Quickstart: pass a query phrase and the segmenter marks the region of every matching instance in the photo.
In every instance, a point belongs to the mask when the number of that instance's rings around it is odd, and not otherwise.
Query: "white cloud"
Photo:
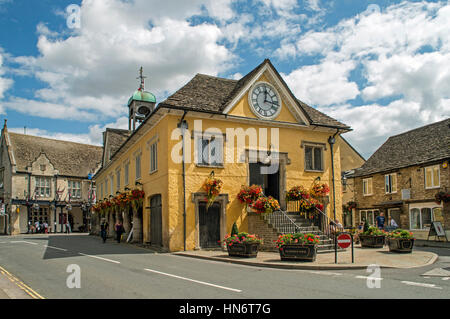
[[[14,82],[10,79],[4,77],[2,76],[6,73],[5,72],[3,65],[3,58],[1,48],[0,49],[0,98],[1,100],[4,96],[4,93],[10,88],[12,87],[13,83]]]
[[[276,54],[281,58],[288,59],[294,57],[314,56],[319,58],[318,64],[303,66],[286,75],[286,80],[298,98],[317,106],[324,112],[352,126],[354,132],[348,134],[349,140],[361,148],[362,153],[369,155],[391,135],[440,120],[450,116],[450,23],[450,7],[449,3],[403,2],[377,11],[368,11],[351,18],[340,21],[337,25],[324,30],[307,32],[294,41],[283,41]],[[361,106],[350,106],[349,101],[359,97],[363,102]],[[352,77],[359,76],[358,87]]]
[[[223,32],[214,24],[191,25],[187,20],[190,16],[201,13],[203,3],[213,16],[223,19],[230,18],[230,12],[224,9],[230,6],[231,1],[198,1],[188,2],[170,1],[149,3],[143,0],[128,2],[116,0],[99,1],[84,0],[81,7],[81,28],[66,38],[59,37],[42,22],[37,27],[39,37],[37,46],[40,55],[36,57],[16,57],[14,61],[22,64],[23,73],[30,71],[37,78],[47,84],[46,88],[38,90],[33,101],[24,101],[19,98],[13,98],[4,105],[17,111],[50,118],[70,118],[96,121],[100,118],[117,117],[125,114],[127,100],[138,86],[137,75],[138,68],[142,65],[147,76],[146,88],[156,94],[159,101],[169,92],[173,92],[198,72],[215,75],[227,69],[230,65],[233,55],[225,46],[218,44]],[[18,107],[21,102],[29,102],[26,107]]]

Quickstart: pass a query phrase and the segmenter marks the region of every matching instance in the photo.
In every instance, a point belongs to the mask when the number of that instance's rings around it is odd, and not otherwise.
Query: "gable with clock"
[[[249,99],[249,104],[252,111],[258,118],[264,119],[271,120],[277,117],[281,111],[282,106],[282,102],[279,94],[277,90],[270,84],[266,82],[261,81],[254,84],[250,90],[248,95]]]

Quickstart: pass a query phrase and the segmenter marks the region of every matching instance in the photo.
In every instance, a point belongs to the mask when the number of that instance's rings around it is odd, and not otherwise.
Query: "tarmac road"
[[[348,298],[352,299],[369,298],[428,298],[433,299],[450,298],[450,277],[423,276],[424,273],[437,269],[450,267],[450,249],[416,248],[436,252],[441,256],[437,263],[424,268],[406,269],[382,269],[378,278],[364,270],[343,270],[327,271],[275,269],[240,265],[190,258],[167,253],[161,254],[142,248],[126,244],[118,244],[109,239],[104,245],[98,237],[80,234],[58,235],[26,235],[11,237],[0,237],[0,266],[7,270],[33,290],[37,295],[50,299],[113,299],[117,298],[150,299],[217,299],[275,299]],[[67,283],[75,285],[73,269],[78,267],[80,271],[80,288],[69,288]]]

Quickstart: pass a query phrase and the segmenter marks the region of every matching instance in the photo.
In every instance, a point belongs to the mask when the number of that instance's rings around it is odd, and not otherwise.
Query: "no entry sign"
[[[352,239],[350,235],[348,234],[340,234],[337,239],[337,244],[342,248],[347,248],[351,245],[352,241]]]

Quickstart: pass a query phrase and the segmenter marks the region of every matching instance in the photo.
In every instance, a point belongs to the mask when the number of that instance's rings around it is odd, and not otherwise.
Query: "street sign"
[[[445,237],[446,241],[448,241],[445,230],[444,229],[440,221],[433,221],[430,227],[430,228],[427,240],[429,240],[430,235],[431,236],[434,236],[439,238],[441,237]]]
[[[352,239],[350,235],[345,233],[341,234],[337,237],[337,242],[338,246],[344,249],[344,248],[348,248],[351,244],[352,243]]]

